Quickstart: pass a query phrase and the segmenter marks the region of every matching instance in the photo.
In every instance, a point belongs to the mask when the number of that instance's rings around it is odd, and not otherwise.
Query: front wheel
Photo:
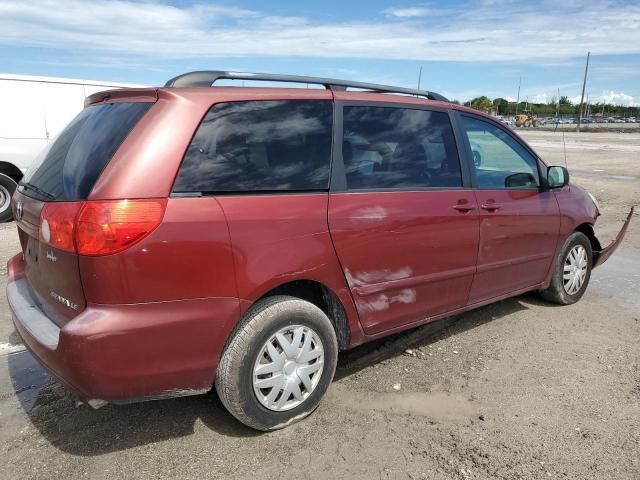
[[[589,283],[592,267],[592,250],[590,241],[586,235],[580,232],[574,232],[565,242],[555,264],[555,268],[549,288],[540,292],[544,299],[562,305],[568,305],[577,302],[583,295]]]
[[[258,301],[249,311],[226,347],[219,365],[215,385],[220,399],[230,413],[245,425],[258,430],[267,431],[282,428],[309,415],[315,410],[333,378],[337,362],[338,350],[336,335],[331,322],[324,312],[311,303],[294,297],[276,296]]]

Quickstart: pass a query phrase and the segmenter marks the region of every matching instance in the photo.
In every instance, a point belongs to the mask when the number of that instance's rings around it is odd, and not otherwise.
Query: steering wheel
[[[482,157],[479,151],[477,150],[472,150],[473,158],[473,160],[475,167],[480,167],[482,162]]]

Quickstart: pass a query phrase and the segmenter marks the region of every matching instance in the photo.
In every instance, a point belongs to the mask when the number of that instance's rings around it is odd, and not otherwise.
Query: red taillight
[[[54,247],[55,248],[71,252],[75,252],[74,239],[76,217],[83,203],[71,202],[57,202],[55,203],[47,203],[42,210],[41,215],[39,233],[40,240]]]
[[[90,201],[85,203],[77,218],[76,225],[76,246],[78,254],[91,256],[112,254],[123,250],[134,244],[152,232],[161,222],[166,206],[166,199],[147,200]]]
[[[41,212],[40,240],[58,249],[92,256],[112,254],[123,250],[136,243],[153,231],[161,222],[166,206],[166,199],[154,199],[150,200],[130,200],[47,203]]]

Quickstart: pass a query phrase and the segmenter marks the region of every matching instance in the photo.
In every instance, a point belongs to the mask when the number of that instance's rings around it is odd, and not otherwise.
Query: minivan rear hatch
[[[81,312],[86,306],[81,279],[78,256],[75,246],[75,221],[99,176],[115,154],[118,148],[153,103],[149,98],[142,102],[138,96],[134,101],[124,101],[121,97],[118,102],[90,104],[72,120],[70,124],[44,150],[20,183],[13,199],[13,207],[25,261],[25,273],[35,297],[44,313],[60,327]]]

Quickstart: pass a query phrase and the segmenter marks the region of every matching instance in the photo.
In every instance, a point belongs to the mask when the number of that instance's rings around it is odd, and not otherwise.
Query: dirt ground
[[[0,478],[234,478],[527,479],[640,479],[640,218],[635,217],[622,248],[603,266],[595,270],[587,293],[577,305],[561,308],[545,303],[531,293],[367,345],[341,356],[337,377],[318,410],[307,420],[275,433],[261,434],[245,428],[225,412],[215,394],[125,406],[107,406],[95,412],[86,406],[76,407],[72,397],[41,370],[28,353],[20,350],[19,339],[14,332],[3,294],[0,300]],[[599,199],[603,213],[597,229],[604,242],[614,237],[630,205],[640,203],[640,133],[565,133],[567,161],[574,182],[586,187]],[[530,131],[523,134],[548,163],[564,165],[562,133]],[[5,260],[18,249],[14,224],[0,225],[0,269],[5,285]]]

